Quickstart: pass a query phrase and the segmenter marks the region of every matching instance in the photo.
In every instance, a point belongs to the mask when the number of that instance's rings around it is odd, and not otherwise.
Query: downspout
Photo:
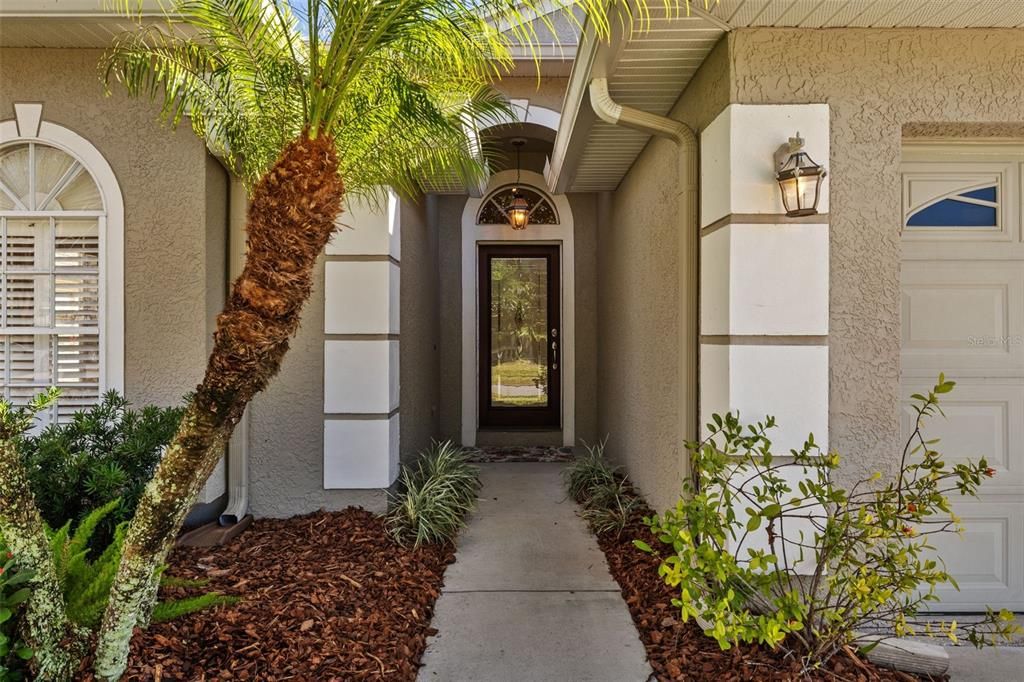
[[[680,406],[679,431],[682,440],[693,440],[697,438],[698,411],[698,294],[699,242],[698,185],[698,146],[696,134],[688,125],[673,119],[619,104],[609,95],[607,78],[592,78],[589,87],[591,106],[598,117],[607,123],[625,127],[673,140],[679,148],[679,169],[680,189],[678,210],[682,220],[678,244],[680,254],[679,273],[679,313],[682,350],[678,382]],[[689,458],[683,461],[685,471],[689,473]],[[684,458],[683,442],[679,442],[680,456]]]
[[[246,408],[229,442],[227,450],[227,506],[218,519],[221,526],[231,526],[241,521],[248,514],[249,480],[249,453],[250,407]],[[245,259],[245,224],[248,205],[248,197],[244,184],[234,174],[230,174],[229,199],[229,232],[228,237],[229,259],[228,267],[229,285],[241,274]]]

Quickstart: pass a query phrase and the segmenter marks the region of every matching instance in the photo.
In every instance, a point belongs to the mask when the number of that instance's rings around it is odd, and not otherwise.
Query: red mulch
[[[450,546],[428,546],[415,551],[397,546],[386,536],[381,520],[367,511],[351,508],[335,513],[321,512],[285,520],[259,520],[230,545],[212,548],[179,548],[172,554],[168,575],[185,578],[209,578],[210,584],[200,590],[168,589],[167,596],[178,597],[213,590],[241,597],[240,603],[211,609],[137,631],[125,680],[405,680],[414,681],[428,635],[434,634],[429,625],[446,566],[454,560],[454,549]]]
[[[632,543],[633,539],[642,539],[655,549],[660,544],[640,519],[651,511],[645,509],[636,515],[618,537],[614,532],[598,535],[599,545],[605,554],[612,574],[617,581],[646,649],[649,661],[659,681],[702,680],[721,682],[788,682],[792,680],[878,682],[919,682],[919,678],[901,672],[880,668],[861,658],[855,661],[848,656],[836,656],[829,661],[826,669],[801,677],[799,660],[785,659],[783,651],[773,651],[763,646],[740,646],[723,652],[715,640],[705,636],[693,620],[682,624],[678,609],[670,604],[677,592],[658,577],[659,559],[637,549]]]

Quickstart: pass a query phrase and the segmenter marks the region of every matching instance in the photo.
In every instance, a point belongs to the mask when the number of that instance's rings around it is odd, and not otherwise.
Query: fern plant
[[[452,540],[463,526],[465,517],[473,508],[480,485],[478,469],[470,463],[468,454],[462,447],[447,441],[443,443],[434,442],[420,457],[415,465],[403,467],[397,492],[390,495],[390,510],[385,518],[386,527],[393,538],[402,545],[411,542],[415,548],[424,543],[438,543]]]
[[[94,534],[108,516],[120,508],[122,501],[115,499],[90,513],[71,531],[70,521],[58,529],[47,528],[54,565],[63,591],[68,618],[74,623],[92,631],[100,625],[110,592],[120,561],[127,523],[118,524],[114,531],[114,538],[96,558],[90,560],[90,545]],[[160,602],[154,610],[151,621],[158,622],[170,620],[214,606],[238,602],[237,598],[214,592],[172,601]],[[161,584],[177,586],[203,586],[205,581],[185,581],[162,576],[165,567],[160,567]]]

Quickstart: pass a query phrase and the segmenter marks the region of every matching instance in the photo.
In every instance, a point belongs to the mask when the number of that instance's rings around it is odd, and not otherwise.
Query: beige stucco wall
[[[755,29],[735,31],[730,38],[733,79],[730,100],[750,104],[828,102],[831,116],[830,200],[831,226],[830,347],[830,444],[844,453],[846,476],[895,465],[897,460],[900,338],[900,186],[899,169],[902,129],[1000,135],[1011,129],[1004,125],[967,126],[963,124],[1004,124],[1024,121],[1024,32],[1013,30],[879,30],[851,29],[811,31]],[[795,53],[814,58],[794,58]]]
[[[436,201],[433,197],[415,202],[403,200],[400,207],[401,223],[400,361],[400,453],[403,461],[407,461],[428,445],[439,434],[439,340],[437,234],[430,226],[429,215],[435,211]]]
[[[540,80],[535,76],[530,77],[512,77],[506,78],[494,84],[495,89],[510,99],[528,99],[531,105],[538,105],[560,112],[568,79],[563,77],[546,77]]]
[[[655,137],[644,149],[616,191],[609,196],[607,217],[601,221],[597,245],[597,298],[599,350],[598,373],[598,421],[600,432],[608,436],[607,455],[627,467],[628,473],[651,504],[660,509],[675,504],[686,465],[679,430],[678,382],[680,354],[678,339],[679,278],[678,149],[672,141]],[[715,47],[670,114],[700,132],[728,103],[729,81],[728,46],[724,40]]]
[[[185,124],[174,132],[157,122],[158,107],[147,99],[129,99],[115,85],[112,96],[105,98],[97,67],[100,51],[71,49],[0,49],[0,119],[12,118],[14,101],[43,102],[43,119],[65,126],[87,139],[106,157],[119,181],[125,204],[125,386],[128,397],[137,403],[174,404],[199,381],[205,366],[210,313],[216,303],[224,265],[222,216],[216,205],[207,210],[207,199],[226,192],[223,178],[208,163],[204,145]]]

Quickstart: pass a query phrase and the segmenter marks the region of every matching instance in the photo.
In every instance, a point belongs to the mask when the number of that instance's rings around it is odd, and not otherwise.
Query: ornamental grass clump
[[[390,509],[385,519],[388,532],[399,544],[418,547],[425,543],[441,543],[451,541],[465,525],[465,518],[475,505],[480,484],[478,468],[472,465],[464,448],[448,441],[441,443],[435,442],[421,454],[415,464],[403,467],[397,492],[390,494]]]
[[[783,648],[801,658],[808,673],[839,652],[859,647],[864,653],[877,644],[880,627],[895,635],[941,635],[955,642],[962,638],[979,647],[1009,637],[1018,630],[1010,613],[990,610],[977,624],[935,623],[919,614],[923,607],[937,601],[936,586],[954,583],[929,541],[934,535],[961,531],[960,519],[953,513],[949,494],[975,497],[982,481],[996,473],[984,459],[949,464],[922,433],[923,422],[940,411],[938,397],[953,390],[954,383],[941,376],[928,395],[914,394],[915,427],[902,452],[899,469],[890,479],[878,472],[847,489],[837,485],[834,475],[841,459],[835,452],[822,452],[811,435],[802,448],[778,457],[766,433],[776,425],[772,417],[755,425],[742,425],[736,415],[714,416],[706,440],[687,444],[692,454],[693,480],[684,483],[684,496],[673,509],[646,521],[663,544],[656,549],[638,540],[638,548],[661,555],[660,576],[680,594],[674,601],[685,621],[693,617],[724,650],[743,642]]]
[[[585,505],[590,498],[600,489],[607,490],[617,485],[619,477],[619,468],[612,465],[604,455],[607,439],[593,445],[584,442],[585,452],[574,459],[562,472],[563,479],[570,497],[575,501]]]
[[[588,497],[583,504],[583,510],[580,514],[597,534],[612,533],[618,536],[635,516],[639,514],[644,507],[644,502],[635,492],[625,475],[615,480],[604,482],[590,488]]]

